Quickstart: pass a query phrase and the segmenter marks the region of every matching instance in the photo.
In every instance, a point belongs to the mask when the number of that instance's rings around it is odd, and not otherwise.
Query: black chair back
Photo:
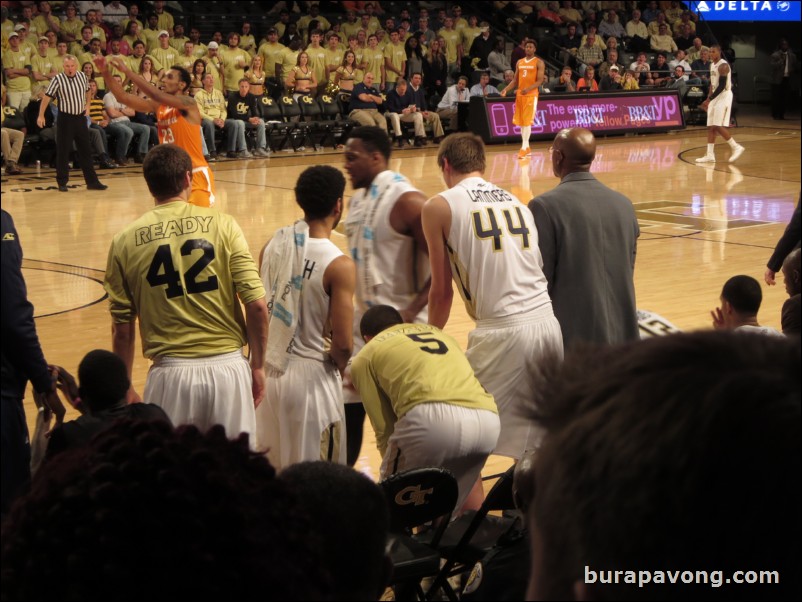
[[[283,116],[279,105],[271,96],[264,95],[260,98],[260,102],[262,117],[265,121],[284,121]]]
[[[342,114],[339,106],[334,97],[324,94],[318,98],[319,107],[323,118],[330,120],[336,120],[340,118]]]
[[[458,496],[457,482],[449,471],[441,468],[419,468],[395,474],[380,483],[390,508],[391,522],[391,531],[402,532],[441,517],[448,517],[453,512]]]
[[[320,119],[321,114],[321,110],[320,106],[312,96],[308,95],[305,95],[298,98],[297,100],[301,113],[304,118],[308,118],[314,121]]]
[[[281,97],[279,102],[283,116],[287,120],[294,118],[299,118],[301,115],[301,110],[299,106],[295,101],[291,95],[286,95]]]

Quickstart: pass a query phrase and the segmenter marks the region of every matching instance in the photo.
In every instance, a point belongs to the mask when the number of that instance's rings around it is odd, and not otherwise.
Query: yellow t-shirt
[[[207,55],[202,58],[206,64],[206,70],[212,74],[214,82],[214,88],[222,92],[224,91],[223,84],[223,63],[219,56],[213,58]]]
[[[162,68],[166,70],[172,67],[173,65],[178,64],[178,53],[175,48],[169,46],[165,49],[159,46],[149,51],[148,55],[152,56],[161,66]]]
[[[176,60],[174,64],[178,64],[184,68],[192,74],[192,70],[195,60],[197,60],[194,54],[187,56],[181,52]]]
[[[456,63],[458,59],[458,55],[457,50],[462,38],[461,33],[456,30],[448,30],[444,28],[438,32],[438,36],[443,37],[446,43],[445,53],[446,55],[446,59],[449,64]]]
[[[256,42],[254,36],[250,34],[244,35],[240,34],[240,38],[239,47],[253,55],[257,51]]]
[[[377,445],[383,456],[396,422],[418,404],[437,402],[499,413],[494,399],[479,383],[467,358],[455,340],[434,326],[422,324],[401,324],[386,329],[366,344],[353,360],[351,370],[352,380],[359,393],[376,435]]]
[[[286,80],[287,77],[292,70],[297,64],[297,60],[300,50],[296,51],[292,51],[289,47],[285,47],[283,51],[282,58],[282,77]]]
[[[93,31],[91,36],[100,40],[103,48],[107,47],[107,40],[105,30],[97,25],[92,26]]]
[[[13,51],[10,48],[2,53],[2,65],[4,69],[22,69],[31,64],[28,54],[21,50]],[[31,81],[29,77],[25,76],[18,76],[13,78],[8,78],[7,83],[7,88],[9,91],[20,92],[31,90]]]
[[[76,40],[80,39],[81,35],[81,30],[85,24],[81,19],[77,18],[73,20],[65,20],[60,23],[60,31],[63,35],[65,33],[72,34]]]
[[[341,47],[333,51],[326,47],[325,54],[326,67],[334,65],[338,67],[342,64],[344,53]],[[333,81],[336,71],[336,69],[329,73],[329,80]]]
[[[127,24],[132,20],[128,17],[127,17],[120,22],[124,32],[127,28]],[[141,33],[145,28],[145,27],[142,21],[138,19],[134,19],[138,25],[138,31]]]
[[[52,68],[58,73],[64,72],[64,67],[63,63],[64,61],[64,57],[57,54],[52,58],[53,66]]]
[[[43,15],[39,15],[32,18],[30,22],[30,25],[28,30],[29,36],[33,37],[37,39],[45,34],[45,33],[52,28]],[[58,19],[56,16],[55,20],[58,24]]]
[[[205,357],[239,350],[246,344],[245,323],[239,301],[246,304],[264,297],[265,291],[243,233],[233,217],[215,210],[191,205],[183,201],[174,201],[153,208],[114,236],[109,252],[104,287],[109,295],[112,318],[115,323],[127,323],[139,318],[144,356],[150,358],[163,355],[190,358]]]
[[[297,26],[299,32],[304,32],[307,30],[309,23],[313,20],[317,20],[320,26],[319,29],[324,33],[330,29],[331,25],[329,21],[321,15],[313,18],[311,15],[305,15],[298,19]]]
[[[358,19],[355,23],[351,23],[347,21],[342,23],[341,28],[340,28],[346,42],[351,35],[357,35],[357,33],[361,28],[361,24]]]
[[[170,37],[169,41],[169,45],[176,49],[178,51],[179,55],[183,53],[184,47],[185,42],[190,41],[188,37],[184,36],[180,37]]]
[[[219,52],[221,57],[223,67],[225,87],[226,91],[234,91],[238,89],[239,84],[239,80],[243,78],[245,74],[245,67],[249,65],[252,57],[249,53],[237,47],[236,49],[221,48]]]
[[[406,53],[404,45],[399,42],[398,44],[388,43],[384,49],[384,57],[389,60],[390,65],[402,72],[401,75],[399,75],[385,66],[386,72],[386,81],[392,83],[396,81],[398,77],[402,77],[404,64],[406,60]]]
[[[45,76],[49,76],[51,71],[55,68],[56,61],[49,55],[43,57],[37,53],[36,55],[32,57],[31,62],[32,71],[31,76],[32,85],[39,82],[35,80],[33,72],[37,72]],[[41,83],[47,85],[47,81]]]
[[[382,79],[382,72],[384,64],[384,53],[378,47],[375,49],[368,48],[364,50],[363,57],[363,61],[365,65],[364,73],[371,72],[374,76],[375,81],[379,83]]]
[[[158,15],[157,26],[158,30],[165,30],[172,34],[172,32],[174,25],[174,20],[172,15],[165,11]]]
[[[265,42],[258,48],[258,54],[262,57],[265,73],[267,77],[272,77],[276,76],[275,69],[276,64],[283,64],[284,51],[286,47],[278,42],[274,43]]]
[[[121,54],[116,55],[108,55],[107,59],[108,58],[115,58],[122,61],[127,66],[131,69],[131,64],[129,60],[129,57]],[[119,75],[124,82],[126,78],[123,72],[119,70],[112,66],[111,65],[110,71],[111,69],[112,75]]]
[[[193,55],[196,59],[204,57],[207,53],[208,49],[207,44],[199,43],[194,45],[193,51]]]
[[[310,45],[305,49],[309,57],[309,65],[313,72],[319,85],[325,81],[327,60],[326,55],[326,49],[322,47],[315,48]]]
[[[145,28],[140,30],[140,38],[145,42],[146,46],[146,50],[148,51],[159,46],[159,33],[160,29],[155,29]]]

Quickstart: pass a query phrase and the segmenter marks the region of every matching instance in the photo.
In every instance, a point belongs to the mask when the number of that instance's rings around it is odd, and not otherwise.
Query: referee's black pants
[[[57,157],[56,156],[57,182],[59,186],[66,185],[69,179],[68,161],[74,141],[77,151],[78,161],[81,167],[87,185],[98,184],[99,180],[93,167],[92,152],[87,122],[85,114],[75,115],[59,112],[57,120],[56,135]]]
[[[790,94],[790,77],[783,77],[780,83],[771,85],[771,114],[774,119],[784,119],[787,99]]]

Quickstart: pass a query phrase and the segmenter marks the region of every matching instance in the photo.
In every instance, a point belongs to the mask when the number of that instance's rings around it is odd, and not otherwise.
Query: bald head
[[[785,281],[785,285],[787,293],[792,296],[802,293],[802,252],[798,247],[788,255],[785,259],[782,266],[782,271]]]
[[[595,157],[596,149],[596,141],[592,132],[584,128],[562,129],[555,138],[553,145],[554,151],[552,157],[554,172],[556,176],[562,178],[570,173],[579,172],[588,172]]]

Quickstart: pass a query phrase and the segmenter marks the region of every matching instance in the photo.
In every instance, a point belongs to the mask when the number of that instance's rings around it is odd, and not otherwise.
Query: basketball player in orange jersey
[[[505,96],[507,89],[516,89],[516,100],[512,124],[520,126],[522,138],[522,145],[518,154],[519,160],[527,157],[530,151],[529,139],[536,109],[540,85],[544,82],[545,74],[545,68],[542,60],[535,56],[536,43],[532,40],[527,40],[524,47],[525,57],[519,60],[516,66],[512,84],[502,91],[500,95]]]
[[[119,59],[105,59],[101,57],[95,61],[103,76],[107,86],[118,101],[138,111],[154,113],[157,117],[159,142],[175,144],[185,150],[191,157],[193,177],[189,203],[203,207],[213,207],[215,200],[213,175],[203,154],[200,129],[201,117],[196,101],[188,93],[191,78],[186,70],[178,66],[171,67],[162,79],[164,90],[151,85]],[[121,72],[141,90],[146,90],[150,98],[144,98],[125,92],[120,83],[112,77],[111,67]]]

